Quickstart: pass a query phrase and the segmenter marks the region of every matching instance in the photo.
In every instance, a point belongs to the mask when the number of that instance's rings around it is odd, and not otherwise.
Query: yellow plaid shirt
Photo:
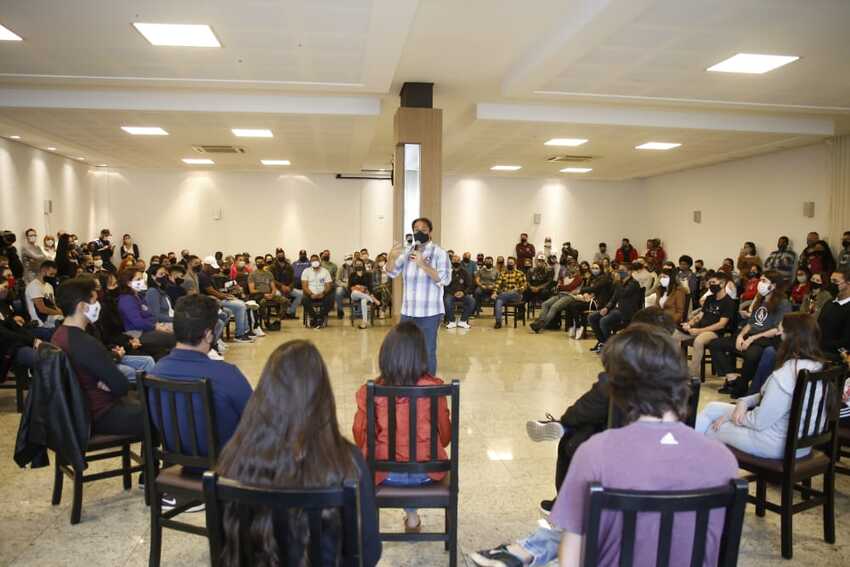
[[[500,273],[497,279],[495,288],[496,294],[515,289],[521,293],[526,289],[527,285],[526,276],[521,270],[517,269],[510,271],[506,269]]]

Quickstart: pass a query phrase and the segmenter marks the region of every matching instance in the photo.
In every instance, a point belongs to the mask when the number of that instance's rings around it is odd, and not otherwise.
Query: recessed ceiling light
[[[128,126],[122,126],[121,129],[130,134],[135,135],[161,136],[165,136],[169,135],[167,131],[159,127],[150,127]]]
[[[83,157],[76,157],[75,159],[80,161],[84,161],[86,159]]]
[[[2,25],[0,25],[0,41],[22,41],[21,37],[13,32],[9,29]]]
[[[50,147],[49,147],[44,148],[48,151],[56,151],[56,147],[52,147],[52,146]]]
[[[95,166],[101,168],[105,167],[108,167],[108,164],[103,163],[102,164],[98,164]]]
[[[270,159],[266,160],[261,160],[261,164],[269,166],[286,166],[290,165],[290,160],[281,160]]]
[[[669,150],[681,146],[680,143],[654,142],[649,142],[636,146],[635,149],[644,150]]]
[[[148,42],[155,46],[211,47],[222,47],[209,25],[175,24],[139,23],[133,23],[134,27],[143,35]]]
[[[182,161],[187,164],[192,165],[211,165],[215,163],[213,160],[206,158],[183,158]]]
[[[544,145],[549,146],[565,146],[572,147],[579,146],[589,141],[587,139],[571,138],[554,138],[545,142]]]
[[[796,56],[770,55],[743,53],[739,53],[708,68],[707,71],[718,72],[755,74],[763,74],[793,62],[800,58]]]
[[[560,172],[565,173],[587,173],[592,171],[592,168],[572,167],[568,167],[560,170]]]
[[[8,138],[15,140],[20,140],[21,138],[21,136],[17,135],[12,135]]]
[[[245,129],[235,128],[231,130],[235,136],[240,137],[273,138],[273,133],[268,129]]]
[[[515,165],[495,165],[490,168],[493,171],[517,171],[521,169],[521,166]]]

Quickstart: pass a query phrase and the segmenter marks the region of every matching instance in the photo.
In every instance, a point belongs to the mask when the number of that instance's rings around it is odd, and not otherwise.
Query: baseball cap
[[[209,265],[215,269],[220,269],[220,267],[217,262],[214,256],[210,255],[210,256],[205,257],[202,262],[204,264]]]
[[[536,259],[541,260],[546,260],[546,257],[544,253],[539,253],[536,257]]]

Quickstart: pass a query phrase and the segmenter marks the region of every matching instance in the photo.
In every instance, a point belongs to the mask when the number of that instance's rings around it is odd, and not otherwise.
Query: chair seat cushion
[[[111,447],[115,447],[130,443],[139,443],[143,441],[144,438],[130,435],[121,435],[95,434],[90,437],[87,446],[87,451],[97,450]]]
[[[750,471],[756,472],[763,471],[779,475],[783,472],[783,459],[765,459],[757,457],[731,447],[729,447],[732,452],[738,461],[740,467]],[[796,464],[795,475],[803,477],[813,474],[818,474],[826,470],[829,465],[829,457],[821,451],[813,450],[809,456],[796,460]]]
[[[389,486],[379,485],[375,487],[376,498],[379,502],[382,498],[433,498],[437,497],[448,498],[450,494],[449,476],[447,476],[439,482],[434,482],[420,486]]]
[[[184,468],[179,466],[173,466],[160,471],[156,480],[157,486],[162,490],[166,492],[170,489],[175,490],[173,489],[202,493],[203,491],[201,475],[185,472]]]

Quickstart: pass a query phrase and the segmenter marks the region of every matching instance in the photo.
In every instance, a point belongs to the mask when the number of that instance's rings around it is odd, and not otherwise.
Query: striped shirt
[[[398,257],[392,269],[387,268],[387,274],[392,278],[403,275],[404,284],[401,314],[410,317],[428,317],[445,314],[443,298],[443,288],[451,283],[451,266],[447,253],[435,244],[429,241],[421,251],[425,262],[437,271],[440,280],[436,282],[410,258],[410,254],[404,253]]]

